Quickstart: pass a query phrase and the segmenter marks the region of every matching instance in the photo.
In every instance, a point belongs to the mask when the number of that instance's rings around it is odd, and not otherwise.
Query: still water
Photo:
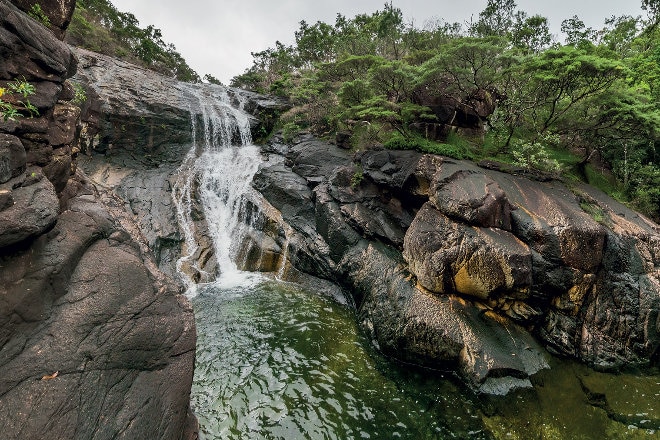
[[[198,334],[197,361],[191,402],[200,422],[202,439],[417,439],[577,439],[660,438],[660,376],[607,375],[570,363],[555,361],[552,369],[535,377],[536,388],[502,399],[487,399],[476,396],[460,384],[450,373],[424,370],[398,364],[380,355],[357,327],[354,310],[329,298],[291,284],[263,280],[246,287],[226,289],[213,285],[200,286],[194,301]]]

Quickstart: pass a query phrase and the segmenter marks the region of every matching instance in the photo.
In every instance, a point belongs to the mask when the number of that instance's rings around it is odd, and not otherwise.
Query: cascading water
[[[193,145],[179,171],[173,190],[173,196],[185,245],[177,267],[188,285],[190,296],[195,294],[197,281],[215,279],[220,285],[229,286],[245,283],[255,275],[239,271],[234,261],[237,251],[237,246],[249,225],[244,195],[250,191],[250,183],[261,162],[258,148],[252,145],[249,119],[241,107],[234,107],[226,90],[219,87],[199,89],[190,87],[190,93],[196,97],[199,108],[191,109],[192,121]],[[195,229],[195,210],[201,210],[207,226],[207,232],[213,247],[216,263],[216,267],[204,268],[197,260],[199,247]],[[194,280],[190,272],[200,274]],[[187,264],[192,270],[183,270]]]
[[[654,376],[639,377],[598,374],[579,366],[559,364],[540,374],[543,385],[532,394],[517,395],[499,403],[490,400],[485,411],[477,398],[458,385],[438,374],[397,366],[373,351],[371,344],[357,328],[354,311],[318,293],[239,271],[234,261],[249,230],[254,215],[249,204],[250,183],[261,162],[258,149],[251,145],[248,117],[238,108],[233,108],[224,88],[191,88],[193,123],[194,142],[172,189],[185,245],[178,267],[188,281],[196,318],[198,341],[191,404],[199,420],[201,440],[262,439],[321,439],[374,438],[429,439],[462,438],[480,439],[557,438],[611,439],[626,437],[631,433],[647,435],[634,438],[656,438],[660,430],[659,385]],[[607,400],[608,412],[595,405],[581,393],[585,383],[597,390],[615,389],[617,383],[630,384],[620,400]],[[616,411],[632,416],[621,420],[609,416]],[[286,243],[281,258],[287,259]],[[276,276],[284,275],[284,264]],[[197,243],[209,237],[210,243]]]

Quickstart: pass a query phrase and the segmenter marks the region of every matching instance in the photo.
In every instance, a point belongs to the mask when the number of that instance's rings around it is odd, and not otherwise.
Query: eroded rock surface
[[[0,122],[0,366],[4,372],[0,381],[0,425],[5,439],[97,439],[124,438],[195,439],[195,420],[188,408],[194,363],[195,333],[192,309],[177,283],[159,272],[132,218],[127,216],[122,203],[108,195],[103,197],[76,168],[81,110],[73,102],[72,86],[66,81],[75,71],[77,60],[69,47],[57,40],[50,31],[4,0],[0,0],[0,86],[20,78],[35,86],[36,93],[32,98],[40,116]],[[41,3],[48,15],[56,3],[65,22],[76,2],[60,1]],[[36,2],[20,2],[26,9]]]
[[[43,438],[47,437],[81,439],[124,438],[128,439],[149,437],[179,439],[186,423],[195,347],[194,321],[190,304],[164,279],[158,280],[148,269],[140,250],[125,231],[121,229],[96,199],[93,189],[87,188],[86,193],[71,199],[52,230],[40,236],[28,247],[18,249],[2,257],[0,323],[0,365],[4,372],[0,387],[0,420],[10,438]]]
[[[481,391],[498,394],[529,384],[529,376],[547,366],[544,347],[601,368],[644,367],[658,363],[660,291],[658,268],[659,227],[589,187],[569,189],[560,182],[545,178],[535,180],[478,166],[472,163],[411,152],[367,151],[354,158],[341,148],[304,136],[290,148],[275,141],[265,148],[269,156],[253,182],[288,226],[289,260],[298,269],[334,280],[353,294],[361,320],[385,353],[400,359],[436,368],[448,364],[461,371],[466,379]],[[603,220],[595,221],[592,209],[600,209]],[[274,237],[280,246],[287,246],[283,237]]]

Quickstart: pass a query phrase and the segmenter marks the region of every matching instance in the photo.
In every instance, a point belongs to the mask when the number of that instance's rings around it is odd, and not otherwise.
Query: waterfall
[[[239,100],[238,108],[232,106],[227,90],[221,87],[206,87],[198,85],[187,90],[193,97],[191,107],[192,145],[175,178],[173,186],[173,198],[184,243],[181,257],[177,263],[177,268],[187,284],[191,295],[195,294],[195,287],[198,282],[215,281],[226,287],[243,284],[255,278],[255,275],[240,271],[234,261],[237,253],[236,244],[240,243],[249,226],[249,216],[244,195],[250,191],[252,179],[259,167],[261,159],[258,148],[252,145],[249,118],[242,108],[243,103]],[[209,265],[199,244],[200,228],[199,221],[202,217],[206,220],[207,232],[200,232],[211,240],[216,265]]]

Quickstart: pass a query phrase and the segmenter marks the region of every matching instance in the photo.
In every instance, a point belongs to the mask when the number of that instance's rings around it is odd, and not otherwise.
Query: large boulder
[[[3,61],[0,65],[0,79],[11,79],[22,77],[31,82],[38,81],[46,81],[56,83],[61,83],[75,73],[77,64],[75,57],[67,45],[54,38],[53,34],[33,19],[5,0],[1,0],[0,5],[0,57]]]
[[[64,34],[70,23],[75,9],[76,4],[76,0],[11,0],[12,3],[22,10],[29,13],[34,10],[37,6],[43,15],[48,18],[48,26],[61,41],[64,37]]]
[[[28,169],[28,175],[13,179],[0,186],[0,191],[10,197],[11,202],[5,204],[4,208],[0,210],[0,248],[16,244],[31,237],[40,235],[54,225],[57,220],[59,212],[59,201],[52,183],[44,176],[38,168]]]

